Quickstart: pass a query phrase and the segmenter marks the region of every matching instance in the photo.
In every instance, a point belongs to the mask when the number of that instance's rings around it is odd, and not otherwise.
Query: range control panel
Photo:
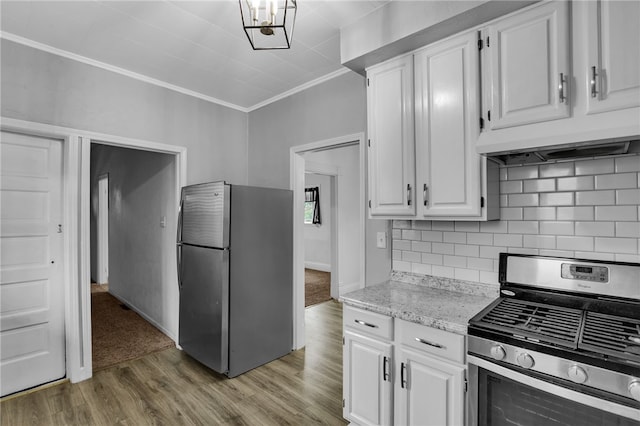
[[[609,280],[609,268],[603,266],[562,263],[561,268],[561,277],[567,279],[580,280],[603,283],[607,283]]]

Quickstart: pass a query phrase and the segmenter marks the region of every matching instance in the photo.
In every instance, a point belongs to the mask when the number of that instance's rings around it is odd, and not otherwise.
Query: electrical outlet
[[[161,216],[160,221],[160,226],[161,228],[165,228],[166,226],[166,216]]]
[[[380,248],[386,248],[387,246],[387,233],[385,232],[377,232],[377,247]]]

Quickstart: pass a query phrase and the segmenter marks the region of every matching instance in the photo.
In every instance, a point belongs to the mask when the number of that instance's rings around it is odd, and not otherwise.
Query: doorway
[[[176,222],[174,207],[177,203],[172,190],[175,185],[175,155],[107,145],[94,142],[91,146],[90,174],[91,178],[91,244],[92,254],[91,275],[96,283],[91,287],[92,357],[94,371],[174,345],[173,340],[167,336],[169,330],[164,330],[163,307],[165,303],[163,285],[167,278],[164,274],[164,262],[172,257],[174,233],[167,233],[167,224]]]
[[[302,348],[305,344],[304,317],[305,308],[304,293],[305,272],[304,221],[304,204],[305,174],[308,164],[322,164],[324,168],[329,167],[330,162],[326,161],[318,161],[318,158],[325,158],[330,156],[334,150],[351,148],[355,150],[357,161],[357,170],[352,170],[356,183],[354,193],[343,193],[339,188],[336,192],[338,196],[350,197],[354,203],[356,211],[354,222],[341,224],[341,220],[337,219],[338,229],[335,233],[340,236],[343,231],[351,230],[355,231],[355,236],[344,238],[354,244],[353,248],[332,250],[338,259],[331,264],[336,265],[337,298],[340,293],[363,287],[364,283],[365,269],[364,257],[365,249],[365,213],[364,158],[364,133],[359,133],[290,148],[291,182],[290,188],[294,191],[294,247],[294,349]],[[340,253],[349,254],[353,257],[349,263],[356,266],[353,278],[346,280],[339,278],[344,275],[340,267]],[[346,172],[348,168],[337,174],[337,181],[340,182],[342,173]]]

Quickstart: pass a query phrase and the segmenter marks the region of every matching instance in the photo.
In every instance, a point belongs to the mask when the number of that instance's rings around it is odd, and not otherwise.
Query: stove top
[[[545,351],[567,358],[585,360],[614,369],[616,364],[621,365],[623,370],[640,373],[640,264],[511,254],[500,253],[500,272],[501,296],[469,321],[469,335],[482,337],[496,341],[519,345],[528,349]]]
[[[494,335],[497,340],[504,336],[544,346],[578,351],[609,360],[624,360],[640,366],[640,320],[570,308],[515,299],[501,298],[470,321],[470,334],[474,335],[474,330],[482,330]]]

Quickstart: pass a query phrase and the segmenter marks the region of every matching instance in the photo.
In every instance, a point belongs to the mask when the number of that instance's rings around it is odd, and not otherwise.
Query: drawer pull
[[[427,341],[422,339],[418,337],[415,338],[416,341],[433,347],[441,349],[446,349],[446,347],[440,344]]]
[[[365,322],[365,321],[360,320],[356,319],[355,322],[362,325],[373,328],[378,328],[378,325],[373,324]]]

